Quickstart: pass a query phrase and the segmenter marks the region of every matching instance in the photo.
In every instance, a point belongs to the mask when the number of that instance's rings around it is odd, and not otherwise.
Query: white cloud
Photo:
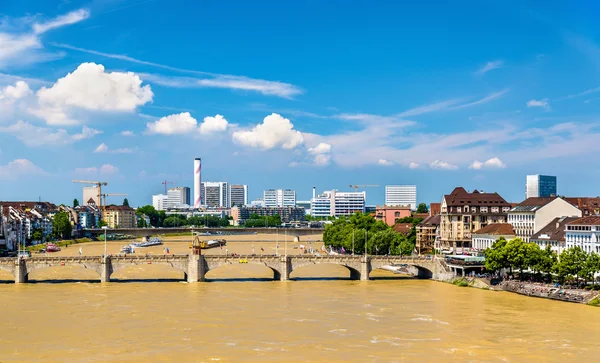
[[[409,117],[443,110],[455,105],[461,101],[461,99],[451,99],[444,101],[440,102],[416,107],[400,113],[395,115],[397,117]]]
[[[600,92],[600,87],[596,87],[596,88],[589,89],[576,94],[571,94],[567,96],[556,99],[555,101],[561,101],[575,98],[579,97],[584,96],[595,93]]]
[[[538,100],[532,99],[526,103],[527,107],[539,107],[543,108],[547,110],[550,110],[550,106],[547,98],[544,99],[540,100]]]
[[[60,146],[91,138],[100,133],[101,131],[84,126],[79,134],[69,134],[65,129],[54,129],[35,126],[23,121],[19,121],[12,125],[4,127],[0,127],[0,133],[12,134],[19,140],[23,142],[26,146],[33,147],[45,146],[49,145],[54,146]]]
[[[420,164],[414,162],[410,162],[409,164],[409,168],[411,169],[415,169],[420,167]]]
[[[330,144],[324,143],[320,143],[316,146],[308,149],[309,154],[313,155],[313,161],[315,165],[321,166],[325,166],[329,164],[331,159],[331,155],[332,147]]]
[[[287,119],[278,114],[274,113],[265,117],[262,124],[257,125],[248,131],[235,131],[232,136],[235,143],[248,147],[266,149],[270,149],[278,147],[285,149],[292,149],[303,144],[304,140],[303,134],[294,129],[294,125]]]
[[[31,94],[32,92],[28,85],[25,81],[17,81],[14,86],[11,85],[7,86],[0,90],[0,100],[14,100],[22,98],[27,96]]]
[[[503,96],[511,90],[507,89],[503,89],[505,90],[498,91],[478,100],[464,104],[453,107],[452,109],[460,109],[474,106],[487,103],[502,97]]]
[[[458,169],[458,166],[443,161],[437,160],[436,160],[432,162],[428,165],[433,169],[438,169],[453,170]]]
[[[156,121],[147,123],[147,131],[152,134],[161,134],[168,135],[189,133],[190,132],[197,128],[197,120],[188,112],[184,112],[179,114],[174,114],[164,117],[163,117]]]
[[[33,26],[33,30],[35,34],[41,34],[53,29],[67,25],[73,24],[79,22],[88,18],[90,14],[87,9],[80,9],[61,15],[47,22],[43,23],[35,23]]]
[[[472,163],[469,167],[469,168],[478,170],[486,168],[486,169],[499,168],[505,168],[506,166],[499,158],[495,157],[483,162],[477,161],[477,160]]]
[[[108,146],[106,144],[102,143],[93,151],[96,153],[102,153],[108,151]]]
[[[48,124],[63,125],[75,124],[79,122],[71,118],[69,110],[73,108],[96,111],[133,112],[137,107],[152,101],[153,94],[149,85],[142,86],[142,80],[132,72],[106,72],[103,65],[92,63],[81,63],[76,70],[59,79],[51,88],[42,87],[37,93],[40,108],[29,110],[34,114],[45,119]]]
[[[31,25],[33,17],[27,17],[15,20],[21,25],[12,29],[8,26],[3,29],[5,31],[0,31],[0,69],[4,66],[20,66],[53,60],[64,56],[64,52],[56,53],[46,52],[39,36],[44,32],[81,21],[90,16],[87,10],[80,9],[58,17],[47,22],[43,23],[33,23],[33,29],[24,33],[22,27]],[[14,19],[8,19],[9,21],[14,22]]]
[[[101,143],[94,151],[94,153],[112,153],[116,154],[133,153],[134,151],[133,149],[129,148],[110,149],[105,143]]]
[[[135,134],[133,132],[128,130],[125,130],[120,133],[121,136],[135,136]]]
[[[485,65],[475,72],[478,75],[482,75],[492,70],[505,67],[504,66],[504,62],[500,60],[494,60],[496,61],[491,61],[486,63]]]
[[[378,161],[378,165],[385,166],[392,166],[393,164],[394,163],[390,161],[385,159],[379,159]]]
[[[5,165],[0,165],[0,179],[13,179],[11,180],[17,179],[22,176],[31,175],[50,175],[41,168],[37,166],[28,159],[16,159]]]
[[[105,164],[100,167],[96,167],[76,168],[74,171],[75,174],[79,174],[79,175],[83,174],[88,175],[110,175],[118,173],[119,170],[118,167],[114,166],[110,164]]]
[[[209,116],[205,117],[200,125],[200,133],[205,134],[209,134],[217,132],[222,132],[227,130],[228,125],[228,121],[221,115],[217,114],[215,117]]]
[[[296,95],[303,93],[303,90],[296,86],[288,83],[258,79],[242,76],[230,75],[208,72],[184,69],[147,61],[137,59],[123,55],[100,52],[93,50],[76,47],[66,44],[52,43],[52,45],[62,48],[129,62],[165,69],[172,71],[206,76],[208,78],[197,79],[189,77],[171,77],[159,75],[148,74],[144,74],[144,79],[150,82],[169,87],[209,87],[253,91],[261,93],[265,95],[272,95],[287,98],[291,98]]]

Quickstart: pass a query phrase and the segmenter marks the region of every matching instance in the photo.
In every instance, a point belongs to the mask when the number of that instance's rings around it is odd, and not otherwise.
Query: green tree
[[[500,270],[504,268],[508,268],[509,264],[506,251],[506,246],[508,242],[503,236],[494,242],[492,246],[484,251],[485,257],[485,266],[486,270],[495,272]]]
[[[73,201],[73,208],[78,207],[80,205],[78,200],[76,197]]]
[[[143,218],[138,218],[137,223],[137,227],[140,228],[144,228],[148,227],[145,219]]]
[[[565,279],[570,279],[579,277],[582,273],[587,259],[587,254],[578,246],[576,246],[563,250],[559,257],[559,261],[557,265],[556,272],[561,282],[565,282]]]
[[[600,271],[600,256],[594,252],[588,254],[581,272],[582,276],[587,280],[585,281],[592,280],[595,285],[594,274]]]
[[[370,235],[368,247],[369,253],[374,254],[398,254],[398,247],[404,237],[390,229],[385,230],[376,232]]]
[[[53,231],[56,237],[62,239],[67,239],[71,237],[72,226],[67,212],[61,211],[56,214],[53,219]]]
[[[409,242],[408,239],[404,238],[400,241],[398,248],[398,253],[402,256],[411,256],[414,250],[414,245]]]
[[[547,245],[545,249],[540,249],[539,260],[538,258],[537,265],[532,268],[544,274],[548,277],[550,277],[556,266],[557,262],[557,255],[551,249],[550,245]]]
[[[34,241],[41,241],[43,237],[43,232],[41,228],[37,228],[32,232],[31,239]]]
[[[127,198],[124,198],[123,202],[123,206],[129,206],[129,203]]]
[[[527,251],[526,243],[519,238],[515,238],[508,242],[505,248],[506,250],[507,260],[512,272],[514,269],[518,269],[521,272],[528,267]]]
[[[424,203],[420,203],[417,208],[416,213],[427,213],[429,212],[426,204]]]
[[[98,224],[98,227],[101,228],[105,226],[109,226],[108,225],[104,220],[100,220]]]

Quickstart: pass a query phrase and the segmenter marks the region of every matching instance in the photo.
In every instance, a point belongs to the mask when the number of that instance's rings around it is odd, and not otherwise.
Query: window
[[[400,212],[395,212],[395,217],[400,217]]]

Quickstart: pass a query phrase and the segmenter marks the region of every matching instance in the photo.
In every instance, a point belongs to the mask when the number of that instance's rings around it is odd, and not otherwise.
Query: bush
[[[591,306],[596,306],[596,307],[600,306],[600,297],[598,296],[596,296],[587,304]]]

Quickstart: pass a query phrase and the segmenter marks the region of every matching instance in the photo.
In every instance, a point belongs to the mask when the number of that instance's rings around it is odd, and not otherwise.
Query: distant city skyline
[[[298,200],[310,200],[315,186],[319,194],[326,190],[353,191],[348,185],[378,184],[382,187],[365,189],[368,205],[383,205],[386,185],[417,185],[417,203],[438,202],[457,186],[499,193],[510,203],[524,200],[523,183],[526,174],[556,175],[560,182],[559,194],[573,197],[599,195],[596,185],[600,172],[594,165],[600,130],[598,122],[600,99],[599,34],[596,16],[600,10],[600,2],[544,3],[473,1],[463,8],[444,1],[400,2],[396,1],[337,3],[293,2],[256,3],[139,1],[126,6],[119,1],[74,0],[60,3],[34,0],[3,4],[0,38],[12,45],[0,53],[0,200],[44,200],[65,205],[82,196],[81,185],[71,183],[72,178],[108,182],[105,193],[125,193],[132,206],[151,204],[153,195],[164,193],[163,180],[194,189],[192,159],[202,157],[202,180],[248,185],[249,201],[260,197],[264,189],[279,188],[296,190]],[[160,18],[160,27],[147,20]]]

